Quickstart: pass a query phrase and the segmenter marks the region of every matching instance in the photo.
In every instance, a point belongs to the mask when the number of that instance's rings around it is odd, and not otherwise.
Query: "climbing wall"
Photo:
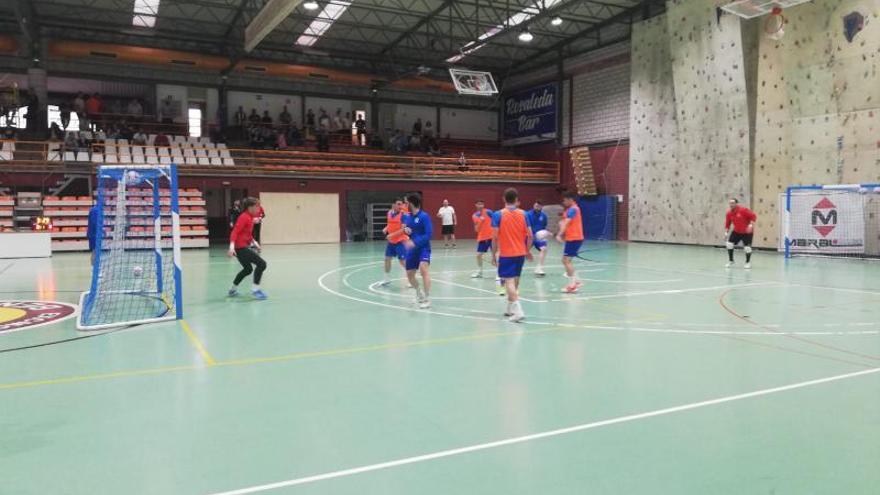
[[[785,36],[779,41],[770,40],[760,32],[755,126],[754,207],[759,218],[755,244],[772,248],[778,244],[778,194],[789,185],[880,182],[880,0],[817,0],[784,11],[788,21]],[[848,42],[844,29],[844,16],[858,12],[863,18],[863,29]]]
[[[734,196],[749,202],[749,120],[739,17],[718,16],[714,5],[704,0],[675,0],[667,2],[667,15],[636,25],[633,30],[632,55],[631,159],[630,172],[631,196],[630,239],[702,244],[719,244],[727,198]]]
[[[667,18],[665,14],[634,24],[632,31],[631,49],[630,112],[630,189],[629,236],[630,240],[667,241],[674,237],[674,230],[680,229],[680,218],[671,208],[680,204],[670,183],[670,178],[677,164],[676,151],[678,142],[674,91]]]

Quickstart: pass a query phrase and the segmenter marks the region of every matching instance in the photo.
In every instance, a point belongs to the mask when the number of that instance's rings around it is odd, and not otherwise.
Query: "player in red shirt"
[[[518,208],[518,193],[516,189],[510,188],[504,191],[505,208],[493,214],[492,225],[493,234],[492,241],[493,265],[498,266],[498,274],[505,286],[508,299],[508,305],[505,314],[511,322],[521,322],[525,316],[519,301],[518,294],[519,281],[525,260],[532,260],[530,249],[532,242],[532,235],[529,221],[524,211]]]
[[[756,214],[751,210],[743,206],[740,206],[736,198],[729,199],[729,209],[726,215],[725,226],[725,237],[729,260],[725,267],[729,268],[734,266],[734,249],[736,244],[743,242],[746,258],[745,269],[751,269],[750,261],[752,250],[752,246],[754,228],[754,224],[757,218]]]
[[[253,281],[252,294],[256,299],[263,300],[268,296],[261,290],[260,285],[262,275],[268,265],[259,255],[261,248],[258,241],[254,239],[253,233],[255,224],[259,214],[259,205],[257,199],[249,197],[244,199],[242,203],[243,211],[239,216],[230,235],[229,256],[237,258],[243,268],[236,276],[232,286],[227,293],[230,298],[238,295],[238,286],[244,278],[253,273]],[[255,271],[251,265],[257,266]]]

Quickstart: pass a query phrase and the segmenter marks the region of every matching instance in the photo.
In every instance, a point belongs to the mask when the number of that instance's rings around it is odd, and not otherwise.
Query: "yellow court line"
[[[373,345],[357,347],[333,349],[322,351],[313,351],[266,357],[221,361],[217,361],[211,358],[214,368],[230,366],[241,366],[265,363],[291,361],[312,358],[344,355],[423,346],[431,346],[504,337],[517,337],[525,335],[544,334],[556,332],[586,330],[592,329],[563,324],[536,330],[505,331],[437,339],[429,339],[406,342]],[[163,367],[56,378],[43,380],[0,384],[0,390],[18,389],[46,385],[51,385],[117,378],[158,374],[180,371],[189,371],[206,370],[211,368],[198,365],[184,365],[178,366]]]
[[[202,358],[208,366],[213,366],[218,363],[209,352],[201,341],[192,330],[188,323],[184,320],[180,320],[180,324],[192,344],[200,354]]]

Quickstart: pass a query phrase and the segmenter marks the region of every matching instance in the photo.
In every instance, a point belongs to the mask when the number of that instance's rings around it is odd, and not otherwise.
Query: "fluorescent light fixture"
[[[563,23],[563,19],[561,17],[557,16],[550,21],[551,25],[555,26],[559,26]]]
[[[530,19],[541,12],[542,8],[546,10],[561,2],[563,0],[537,0],[536,2],[513,15],[504,23],[493,27],[478,37],[478,39],[465,44],[461,49],[460,53],[447,59],[446,62],[451,63],[457,62],[486,45],[481,43],[506,29],[514,27]],[[533,35],[529,34],[529,41],[533,40]],[[523,34],[521,32],[520,40],[526,42],[522,38]]]
[[[307,1],[303,3],[303,7],[307,10],[316,10],[319,8],[319,4],[315,1]]]
[[[296,44],[302,46],[312,46],[320,39],[333,24],[347,9],[351,5],[351,1],[345,0],[331,0],[310,24],[301,36],[297,39]]]
[[[524,30],[518,35],[518,39],[522,42],[526,43],[531,42],[534,38],[534,36],[528,30]]]
[[[155,25],[158,12],[161,0],[134,0],[132,25],[136,27],[153,28]]]

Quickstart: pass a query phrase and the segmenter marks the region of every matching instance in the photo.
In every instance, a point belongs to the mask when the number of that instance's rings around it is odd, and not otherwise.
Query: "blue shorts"
[[[478,241],[477,248],[477,252],[480,253],[485,253],[489,251],[491,249],[492,241],[491,239],[487,239],[489,240]]]
[[[506,279],[520,277],[525,261],[525,256],[517,256],[515,257],[500,257],[498,261],[498,276],[502,279]]]
[[[416,247],[406,253],[405,264],[406,271],[418,269],[421,263],[424,262],[430,263],[431,259],[431,251],[430,247],[426,247],[420,248]]]
[[[547,247],[547,241],[545,241],[534,239],[532,245],[535,249],[539,250],[539,251]]]
[[[577,257],[583,242],[582,239],[578,241],[566,241],[564,247],[564,257]]]
[[[398,243],[394,244],[389,242],[386,246],[385,253],[385,258],[391,258],[406,259],[406,251],[403,242]]]

